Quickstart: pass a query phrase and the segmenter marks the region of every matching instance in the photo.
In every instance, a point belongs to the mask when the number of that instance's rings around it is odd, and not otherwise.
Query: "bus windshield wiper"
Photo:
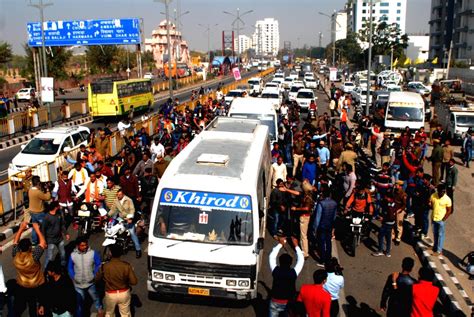
[[[167,248],[173,247],[179,244],[186,242],[196,242],[193,240],[180,240],[176,242],[167,246]]]

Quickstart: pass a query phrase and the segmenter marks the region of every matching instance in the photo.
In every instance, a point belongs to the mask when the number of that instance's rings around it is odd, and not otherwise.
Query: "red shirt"
[[[435,286],[430,282],[421,280],[419,283],[413,285],[412,292],[413,299],[412,306],[412,310],[411,317],[433,317],[433,309],[438,297],[439,292],[439,288]]]
[[[303,302],[308,317],[330,317],[330,313],[331,297],[329,293],[323,289],[322,285],[311,284],[302,285],[300,292],[298,296],[297,301]]]

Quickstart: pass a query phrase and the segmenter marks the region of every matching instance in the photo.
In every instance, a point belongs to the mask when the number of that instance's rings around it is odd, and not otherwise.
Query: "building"
[[[389,24],[395,23],[399,25],[402,34],[406,34],[406,22],[407,0],[381,0],[379,3],[374,0],[372,16],[374,22],[384,21]],[[349,0],[346,5],[347,19],[347,27],[349,31],[357,33],[362,29],[363,29],[370,16],[370,4],[369,0]]]
[[[162,20],[159,25],[158,28],[152,31],[152,38],[145,39],[145,50],[153,53],[155,64],[158,69],[162,69],[164,64],[167,63],[168,59],[167,35],[166,20]],[[187,42],[183,40],[181,32],[177,30],[175,24],[170,23],[171,58],[172,63],[176,62],[190,64],[190,56]]]
[[[338,12],[334,12],[332,15],[331,22],[331,42],[334,42],[339,40],[346,39],[347,33],[347,12],[344,10],[342,10]]]
[[[276,56],[279,50],[279,44],[280,40],[279,31],[279,25],[278,21],[273,18],[266,18],[263,20],[258,20],[255,25],[255,32],[252,37],[252,45],[257,55],[269,55]]]
[[[235,40],[235,48],[238,54],[241,54],[251,48],[251,39],[249,36],[243,35],[238,35],[240,36],[236,39]]]
[[[405,51],[405,55],[409,58],[414,62],[417,60],[421,61],[425,61],[429,59],[430,35],[409,35],[408,46]]]
[[[431,17],[429,22],[430,26],[430,58],[433,59],[437,57],[439,62],[446,63],[448,52],[451,46],[451,42],[453,43],[452,54],[452,59],[467,61],[469,64],[474,57],[473,45],[474,43],[474,27],[468,27],[474,25],[474,4],[472,1],[452,0],[432,0],[431,5]]]

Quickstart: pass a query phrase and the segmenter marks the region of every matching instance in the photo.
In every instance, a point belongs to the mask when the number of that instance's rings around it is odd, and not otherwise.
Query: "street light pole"
[[[368,117],[369,114],[370,107],[369,97],[370,99],[371,78],[371,73],[372,51],[372,47],[373,25],[373,4],[374,0],[370,0],[369,7],[370,12],[369,17],[369,45],[368,60],[367,81],[367,85],[366,106],[365,113]]]
[[[29,6],[39,9],[40,13],[41,29],[42,44],[41,48],[42,52],[43,67],[42,68],[43,76],[41,77],[47,77],[48,75],[48,69],[47,64],[45,44],[44,23],[44,8],[48,7],[53,5],[53,3],[43,3],[43,0],[39,0],[39,4],[34,4],[30,1]],[[51,110],[50,105],[51,104],[47,103],[48,123],[48,127],[52,127],[51,116]],[[43,105],[43,96],[41,96],[40,102],[42,107]],[[37,87],[37,91],[42,91],[41,87]],[[42,85],[41,82],[41,78],[40,81],[40,85]]]
[[[198,26],[204,27],[206,32],[207,32],[207,41],[208,57],[208,61],[209,63],[211,62],[211,58],[210,41],[210,24],[205,25],[201,24],[198,24]],[[213,27],[219,26],[218,25],[218,24],[214,24]]]
[[[330,19],[331,19],[331,32],[333,33],[332,44],[332,65],[334,68],[335,64],[335,59],[336,53],[335,55],[336,47],[336,24],[340,27],[342,26],[337,22],[336,17],[336,12],[335,10],[332,16],[331,14],[331,16],[322,12],[319,12],[319,14],[327,17]]]
[[[169,93],[169,98],[173,99],[172,75],[171,51],[171,47],[170,32],[169,27],[170,29],[169,12],[169,5],[172,0],[155,0],[155,2],[160,2],[165,4],[166,25],[167,37],[168,58],[168,73]]]
[[[253,10],[250,10],[245,12],[241,14],[239,8],[237,8],[237,14],[235,14],[225,11],[222,12],[225,14],[227,14],[232,16],[235,17],[234,21],[232,23],[233,30],[235,29],[234,26],[237,22],[237,29],[236,27],[237,33],[237,38],[238,48],[237,57],[240,58],[240,42],[239,38],[240,34],[240,24],[242,21],[242,25],[245,25],[245,23],[242,19],[242,17],[253,12]]]

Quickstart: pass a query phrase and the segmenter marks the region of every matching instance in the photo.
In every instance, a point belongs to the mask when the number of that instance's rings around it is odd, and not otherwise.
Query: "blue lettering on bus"
[[[208,192],[190,191],[174,189],[165,189],[162,190],[160,198],[160,204],[165,205],[183,206],[192,207],[206,207],[218,209],[251,212],[251,201],[249,195],[244,195]]]

